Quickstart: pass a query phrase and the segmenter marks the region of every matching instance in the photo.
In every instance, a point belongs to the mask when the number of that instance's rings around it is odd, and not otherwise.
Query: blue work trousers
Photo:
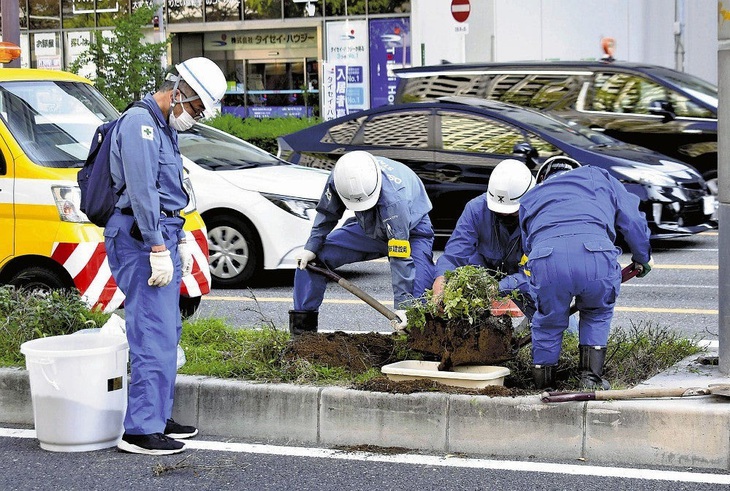
[[[164,287],[152,287],[147,284],[151,274],[150,257],[150,248],[142,242],[131,237],[129,231],[133,223],[133,217],[124,215],[117,210],[105,227],[105,243],[110,268],[117,284],[126,297],[124,302],[126,333],[130,351],[131,375],[127,412],[124,423],[125,433],[136,435],[158,433],[163,433],[167,419],[171,417],[176,374],[177,349],[182,329],[181,315],[179,308],[179,293],[181,281],[181,266],[177,250],[178,232],[184,223],[182,218],[161,218],[160,227],[166,246],[170,252],[175,270],[172,282]]]
[[[530,293],[536,304],[536,311],[532,319],[532,349],[533,363],[537,365],[553,365],[558,363],[561,350],[563,334],[569,324],[569,312],[571,303],[574,297],[579,313],[579,331],[580,345],[606,346],[615,303],[620,291],[621,273],[618,261],[619,250],[607,238],[585,234],[555,237],[535,244],[530,254],[528,265],[530,273]]]
[[[317,254],[317,262],[333,269],[348,264],[380,258],[388,255],[387,242],[369,237],[355,219],[350,219],[341,227],[332,231],[327,237],[322,248]],[[429,220],[422,220],[410,233],[411,256],[415,267],[415,277],[412,283],[412,290],[406,292],[416,298],[422,296],[426,289],[431,288],[434,278],[435,269],[432,252],[434,238],[431,225]],[[310,271],[297,269],[295,273],[293,298],[295,311],[318,311],[324,297],[327,281],[324,276]],[[406,307],[395,305],[396,309]],[[390,261],[400,261],[397,257]]]

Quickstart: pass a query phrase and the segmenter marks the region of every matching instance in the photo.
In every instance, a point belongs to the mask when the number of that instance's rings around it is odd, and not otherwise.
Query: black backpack
[[[126,183],[117,193],[114,192],[110,166],[110,156],[111,138],[107,138],[119,120],[119,118],[102,124],[96,129],[85,164],[77,175],[77,182],[81,191],[80,209],[88,218],[90,222],[100,227],[104,227],[114,212],[115,206],[120,196],[126,187]],[[143,107],[149,111],[151,115],[155,117],[151,109],[145,104],[140,101],[136,101],[125,108],[124,112],[133,107]]]

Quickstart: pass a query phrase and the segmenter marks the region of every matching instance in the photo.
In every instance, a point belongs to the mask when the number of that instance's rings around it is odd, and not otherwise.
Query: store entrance
[[[242,64],[237,71],[243,74],[243,81],[230,88],[226,96],[223,112],[236,114],[241,117],[253,117],[258,118],[291,116],[298,117],[310,117],[319,115],[318,64],[315,58],[268,60],[245,60],[237,62]]]

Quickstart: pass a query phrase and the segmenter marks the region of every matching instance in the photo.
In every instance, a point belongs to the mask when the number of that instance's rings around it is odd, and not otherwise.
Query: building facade
[[[717,83],[717,2],[713,0],[643,0],[637,3],[624,0],[406,0],[165,0],[154,19],[150,19],[149,40],[159,40],[174,34],[166,62],[173,63],[195,56],[207,56],[218,63],[230,83],[223,110],[244,117],[296,116],[319,115],[328,119],[353,111],[374,107],[392,102],[397,82],[393,68],[448,62],[504,61],[534,59],[596,59],[601,56],[600,39],[605,36],[616,38],[616,59],[665,65]],[[87,46],[94,35],[109,35],[118,19],[151,0],[20,0],[21,66],[66,69]]]

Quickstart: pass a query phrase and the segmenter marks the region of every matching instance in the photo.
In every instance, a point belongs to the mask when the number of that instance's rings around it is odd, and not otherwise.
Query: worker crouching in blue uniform
[[[602,169],[588,166],[582,167],[575,160],[565,157],[553,157],[545,162],[536,175],[538,184],[521,199],[519,211],[524,253],[528,256],[529,288],[536,305],[536,312],[532,320],[532,348],[534,381],[537,388],[554,387],[554,374],[561,350],[563,331],[567,328],[570,305],[573,298],[580,313],[579,338],[581,387],[590,390],[610,388],[609,383],[602,378],[611,321],[621,282],[621,273],[618,258],[622,251],[614,245],[617,228],[630,248],[634,268],[640,270],[639,277],[645,276],[651,269],[650,234],[644,214],[638,210],[639,199],[628,192],[622,184]]]
[[[523,255],[518,215],[520,198],[534,186],[535,181],[528,167],[518,160],[508,159],[497,164],[490,177],[487,192],[468,202],[457,223],[453,232],[436,264],[436,278],[433,284],[433,299],[438,302],[443,293],[445,279],[444,272],[466,265],[485,267],[500,280],[500,291],[504,294],[517,290],[520,294],[516,302],[527,317],[531,318],[534,311],[533,303],[529,300],[527,276],[519,265]]]
[[[355,151],[342,156],[337,162],[328,180],[316,209],[317,213],[310,236],[303,251],[297,257],[299,269],[295,273],[293,298],[294,310],[289,310],[290,332],[294,335],[317,331],[319,308],[323,300],[327,279],[306,269],[307,264],[315,260],[332,269],[351,263],[385,257],[389,260],[396,313],[399,318],[398,329],[406,326],[405,309],[414,298],[420,297],[432,285],[434,270],[432,251],[434,233],[428,214],[432,208],[423,184],[413,171],[401,163],[385,158],[375,156],[363,151]],[[347,220],[342,227],[334,229],[346,209],[354,211],[355,217]]]

